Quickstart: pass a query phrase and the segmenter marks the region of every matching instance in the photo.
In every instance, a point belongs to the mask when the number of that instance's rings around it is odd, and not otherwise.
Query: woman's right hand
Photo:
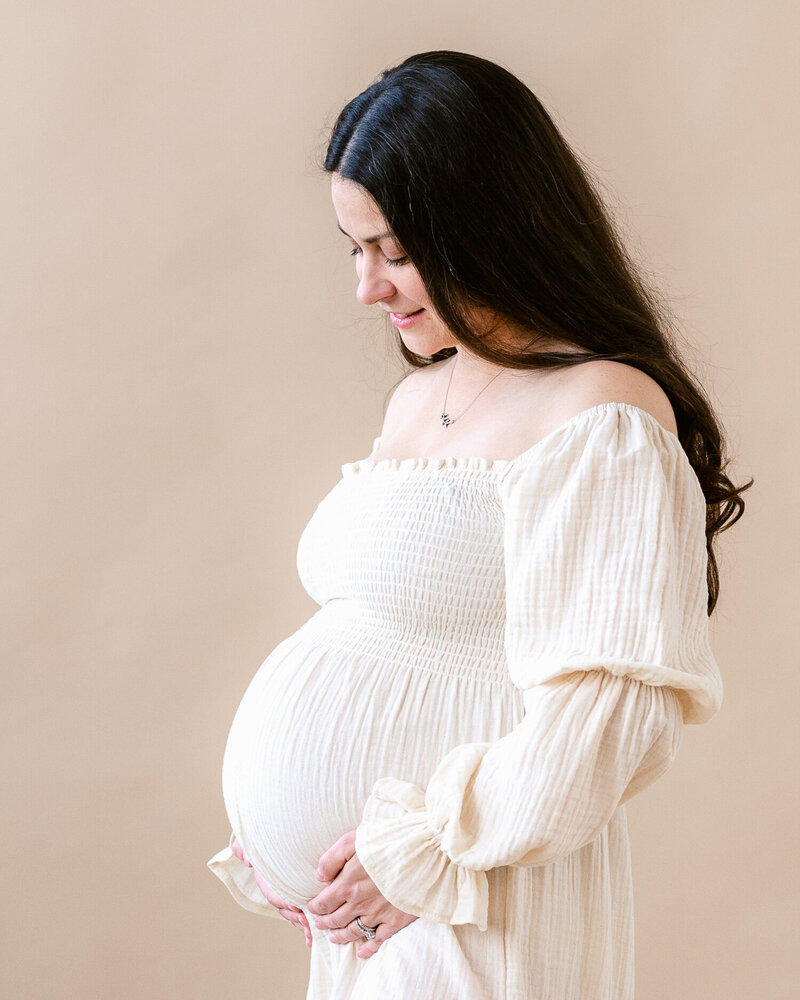
[[[303,911],[277,896],[253,868],[253,876],[262,893],[270,904],[275,907],[284,918],[304,932],[307,947],[312,947],[312,938],[308,921]],[[247,867],[254,868],[244,853],[243,849],[234,835],[231,846],[233,852]]]

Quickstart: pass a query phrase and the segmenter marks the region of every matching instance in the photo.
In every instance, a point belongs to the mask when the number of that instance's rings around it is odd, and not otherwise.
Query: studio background
[[[665,776],[629,804],[636,900],[637,1000],[788,1000],[797,983],[798,564],[797,339],[797,5],[724,0],[529,2],[277,3],[76,0],[70,5],[12,0],[2,10],[2,242],[3,692],[3,994],[21,1000],[290,1000],[303,997],[308,955],[298,930],[241,910],[204,864],[229,838],[219,782],[225,736],[244,689],[266,655],[316,609],[295,575],[299,533],[347,461],[366,456],[380,429],[386,393],[402,372],[381,315],[356,303],[354,269],[330,203],[328,181],[314,166],[338,109],[380,73],[413,52],[449,47],[500,61],[532,87],[597,176],[636,255],[671,299],[696,370],[728,431],[736,484],[755,476],[743,521],[718,541],[722,595],[710,628],[725,685],[724,708],[710,724],[687,728],[678,760]]]

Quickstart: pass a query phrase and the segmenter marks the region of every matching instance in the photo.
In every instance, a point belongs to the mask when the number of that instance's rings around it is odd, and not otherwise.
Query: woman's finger
[[[291,923],[296,927],[303,932],[307,947],[312,947],[312,935],[305,916],[301,911],[299,915],[292,910],[286,909],[279,909],[278,911],[282,917]]]
[[[359,958],[366,959],[375,954],[383,942],[396,933],[399,927],[392,928],[387,924],[381,924],[377,926],[375,939],[365,939],[363,944],[357,948],[356,953]]]
[[[320,916],[315,918],[315,925],[318,930],[338,930],[346,928],[355,918],[354,907],[352,903],[346,901],[344,904],[325,916]]]
[[[405,927],[414,922],[417,918],[411,915],[395,909],[393,914],[383,922],[377,922],[371,925],[368,921],[364,921],[368,926],[376,926],[376,934],[374,938],[368,939],[359,931],[354,921],[345,931],[336,932],[337,936],[348,933],[348,940],[355,940],[350,937],[351,928],[355,928],[361,940],[356,950],[358,958],[366,959],[375,954],[382,944]]]
[[[302,912],[299,908],[278,896],[267,884],[254,869],[253,876],[260,890],[270,904],[279,909],[286,909],[298,913]]]
[[[305,930],[308,926],[303,914],[287,908],[277,908],[282,917],[299,928]]]
[[[302,910],[277,895],[264,881],[254,869],[253,871],[254,877],[262,893],[268,902],[277,909],[280,915],[304,932],[307,948],[312,946],[312,936],[306,915]]]
[[[342,928],[332,931],[328,939],[335,944],[344,944],[365,939],[364,933],[358,927],[354,919],[353,921]]]
[[[238,840],[234,835],[232,839],[231,848],[235,856],[250,868],[253,868],[252,864],[246,856],[242,847]]]
[[[320,857],[315,875],[318,881],[330,881],[334,879],[344,865],[355,853],[355,829],[344,835]]]

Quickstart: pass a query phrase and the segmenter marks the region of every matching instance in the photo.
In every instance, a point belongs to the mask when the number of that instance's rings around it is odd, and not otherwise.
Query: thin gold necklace
[[[456,351],[455,359],[451,371],[450,377],[445,395],[442,413],[440,415],[440,419],[443,426],[447,427],[464,414],[486,388],[506,369],[502,367],[479,392],[461,413],[456,417],[450,417],[446,410],[447,398],[455,367],[457,360],[458,354]]]

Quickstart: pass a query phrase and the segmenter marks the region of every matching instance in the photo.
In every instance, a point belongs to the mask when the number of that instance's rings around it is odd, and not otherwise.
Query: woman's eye
[[[407,255],[395,259],[384,257],[385,262],[389,265],[394,266],[400,266],[407,263],[409,259]],[[361,247],[355,247],[350,250],[350,256],[356,256],[362,252]]]

